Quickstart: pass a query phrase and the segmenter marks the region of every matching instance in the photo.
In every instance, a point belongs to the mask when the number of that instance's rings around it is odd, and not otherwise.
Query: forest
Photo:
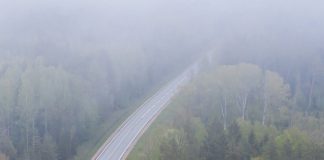
[[[182,37],[188,33],[183,29],[185,25],[179,23],[179,29],[166,30],[167,20],[151,20],[152,16],[157,17],[159,13],[145,14],[152,11],[143,8],[132,12],[120,13],[133,8],[133,6],[125,6],[119,2],[101,2],[89,3],[85,1],[32,1],[0,1],[0,141],[0,160],[52,160],[89,159],[108,136],[142,101],[180,72],[196,58],[203,47],[198,44],[198,39],[186,39]],[[144,2],[139,2],[136,7],[141,7]],[[148,27],[148,22],[156,25]],[[118,8],[121,10],[114,10],[110,8]],[[133,18],[139,19],[134,23]]]
[[[269,1],[251,0],[240,1],[232,0],[102,0],[95,1],[85,0],[0,0],[0,160],[88,160],[120,124],[149,97],[198,59],[204,58],[200,72],[188,86],[183,87],[167,108],[141,139],[129,158],[138,160],[153,159],[170,160],[193,159],[225,159],[288,160],[292,159],[323,160],[324,72],[324,1],[288,0],[273,0]]]
[[[63,64],[50,64],[46,58],[38,57],[33,60],[22,57],[10,57],[2,59],[0,68],[0,147],[1,155],[11,159],[38,160],[67,159],[72,158],[76,153],[79,145],[87,141],[102,123],[106,123],[107,120],[116,121],[116,117],[108,119],[114,114],[121,111],[125,112],[135,100],[141,98],[154,87],[167,80],[167,75],[173,73],[168,71],[168,67],[159,66],[153,67],[147,67],[148,63],[144,61],[144,55],[138,59],[133,58],[131,62],[120,61],[114,60],[113,62],[119,64],[106,63],[108,57],[103,55],[96,57],[92,56],[93,60],[85,57],[79,61],[87,59],[87,63],[83,63],[82,72],[77,68],[61,65]],[[166,76],[164,79],[154,74],[164,73]],[[177,66],[181,68],[182,64],[168,66],[173,68]],[[141,75],[133,74],[139,70],[142,71]]]
[[[312,61],[303,60],[302,62],[284,62],[304,66],[301,71],[297,69],[286,74],[283,70],[275,70],[271,67],[263,68],[255,64],[241,62],[237,64],[225,55],[226,59],[217,58],[217,64],[203,66],[202,73],[187,86],[183,89],[142,138],[128,158],[130,160],[148,159],[171,160],[199,160],[293,160],[322,160],[324,156],[324,139],[323,135],[324,115],[324,104],[322,100],[324,87],[323,82],[324,74],[323,67],[324,57],[317,53],[316,58],[308,55]],[[235,64],[229,64],[231,60]]]

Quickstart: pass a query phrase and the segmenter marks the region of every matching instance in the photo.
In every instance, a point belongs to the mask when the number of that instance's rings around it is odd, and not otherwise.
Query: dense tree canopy
[[[90,57],[86,54],[77,56],[67,55],[65,61],[70,61],[73,56],[75,62],[65,64],[58,61],[54,61],[45,55],[43,58],[39,56],[32,58],[28,56],[2,56],[0,68],[0,155],[11,159],[38,160],[63,160],[72,158],[77,152],[80,145],[90,140],[94,130],[109,120],[117,121],[119,117],[109,118],[118,112],[126,112],[130,105],[137,100],[142,98],[154,88],[160,85],[172,75],[178,72],[178,69],[171,71],[170,68],[179,68],[179,70],[184,67],[187,63],[175,64],[172,66],[168,66],[162,61],[158,64],[153,64],[150,58],[151,54],[140,51],[137,52],[143,55],[134,54],[137,50],[123,51],[110,58],[107,54],[97,54]],[[125,56],[134,56],[124,60]]]
[[[150,139],[146,139],[146,135],[142,138],[161,147],[157,150],[153,149],[147,149],[156,154],[149,154],[150,159],[160,159],[167,155],[171,159],[178,159],[171,156],[187,156],[186,159],[217,160],[272,160],[276,159],[285,160],[297,159],[304,160],[312,159],[317,160],[324,159],[323,154],[324,148],[323,143],[323,139],[319,137],[319,132],[323,132],[323,116],[311,116],[303,113],[305,112],[296,108],[306,108],[307,106],[296,106],[295,99],[286,80],[276,72],[262,69],[256,65],[242,63],[237,65],[220,65],[203,73],[188,86],[183,89],[183,90],[169,107],[161,116],[147,134],[148,136],[155,135],[158,140]],[[182,140],[185,145],[180,146],[173,142],[177,135],[167,134],[166,136],[168,140],[163,139],[159,139],[160,135],[170,132],[183,132]],[[140,142],[128,159],[141,159],[141,150],[147,150],[146,146]],[[174,151],[180,150],[183,151],[172,154],[170,150],[164,149],[168,147]],[[189,123],[192,129],[187,131]],[[317,111],[317,115],[322,115],[322,112]],[[197,125],[193,121],[199,122]]]

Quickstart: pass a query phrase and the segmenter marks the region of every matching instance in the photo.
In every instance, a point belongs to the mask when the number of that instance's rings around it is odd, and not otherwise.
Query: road
[[[161,89],[154,95],[150,98],[142,105],[130,116],[126,119],[122,125],[117,129],[105,143],[98,151],[92,160],[118,160],[125,159],[137,141],[143,133],[170,101],[172,97],[176,94],[180,87],[188,83],[193,74],[197,71],[197,64],[190,67],[185,71]]]

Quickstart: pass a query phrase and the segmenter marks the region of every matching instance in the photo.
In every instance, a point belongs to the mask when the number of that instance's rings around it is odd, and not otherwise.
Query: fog
[[[228,1],[194,0],[169,0],[163,1],[155,0],[151,1],[147,0],[132,1],[128,0],[90,1],[81,0],[57,1],[51,0],[39,1],[33,0],[27,1],[15,0],[13,1],[2,1],[0,6],[1,44],[3,52],[13,52],[22,48],[28,49],[31,54],[44,54],[55,51],[44,49],[49,47],[55,50],[72,50],[83,44],[109,48],[113,46],[120,46],[121,44],[140,45],[150,49],[156,47],[172,48],[172,50],[179,50],[201,52],[217,46],[221,46],[225,43],[258,43],[262,46],[275,46],[281,49],[298,47],[302,49],[314,47],[318,48],[323,42],[323,1],[306,2],[302,0],[292,1],[294,0],[282,1],[278,0],[270,1],[254,0],[244,1],[232,0]],[[35,48],[44,53],[33,53]],[[29,52],[25,50],[19,52]]]
[[[1,12],[1,28],[2,38],[10,45],[16,44],[14,48],[18,46],[30,48],[34,47],[39,48],[40,43],[47,45],[56,49],[65,49],[72,45],[76,45],[80,43],[89,43],[93,45],[117,46],[122,44],[141,45],[150,48],[154,48],[154,45],[174,45],[184,45],[185,42],[189,48],[189,43],[199,43],[202,36],[205,27],[199,27],[202,23],[207,24],[206,20],[201,20],[202,15],[197,15],[201,11],[205,12],[201,7],[191,6],[193,3],[183,5],[182,7],[178,7],[182,3],[177,1],[171,3],[154,1],[141,1],[137,2],[125,1],[99,1],[94,3],[87,1],[62,1],[61,3],[57,1],[29,1],[21,3],[3,2]]]
[[[26,159],[45,159],[37,148],[36,144],[46,148],[52,157],[46,159],[77,159],[87,153],[85,148],[91,148],[107,131],[112,129],[115,122],[120,121],[140,102],[190,65],[208,53],[213,53],[213,61],[222,64],[252,63],[266,69],[278,72],[291,86],[293,95],[298,88],[297,84],[302,83],[301,90],[312,99],[309,89],[313,84],[321,85],[322,71],[319,71],[324,62],[324,1],[318,0],[149,0],[0,0],[0,144],[7,144],[0,146],[0,154],[15,160]],[[322,96],[320,89],[316,92],[317,98]],[[98,133],[93,131],[99,128],[104,128]]]

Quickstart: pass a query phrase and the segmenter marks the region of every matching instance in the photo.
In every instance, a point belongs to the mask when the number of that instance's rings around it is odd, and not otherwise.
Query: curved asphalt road
[[[188,83],[192,75],[197,72],[198,66],[198,62],[172,81],[150,98],[131,115],[113,134],[106,142],[98,151],[92,160],[118,160],[125,159],[130,151],[142,134],[146,129],[170,101],[172,97],[176,94],[180,87]]]

